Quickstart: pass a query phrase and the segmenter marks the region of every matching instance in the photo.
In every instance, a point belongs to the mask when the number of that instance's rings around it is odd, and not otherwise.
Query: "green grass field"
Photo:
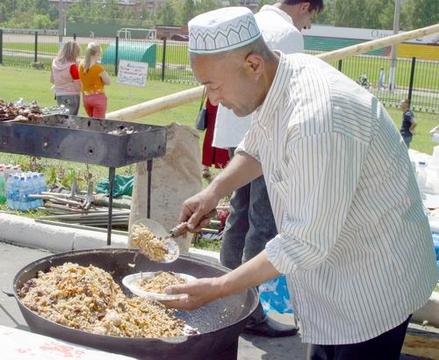
[[[378,82],[379,73],[382,66],[386,74],[386,81],[387,83],[390,69],[390,60],[386,58],[376,57],[371,56],[365,57],[357,57],[346,58],[342,63],[342,72],[352,79],[357,79],[362,74],[366,74],[370,82],[374,87]],[[439,71],[439,62],[436,62],[417,60],[415,67],[414,88],[429,89],[439,89],[439,78],[437,74]],[[410,74],[411,68],[411,59],[404,59],[400,58],[397,63],[396,74],[396,81],[398,86],[409,87]]]
[[[370,56],[362,57],[357,56],[343,60],[342,71],[348,76],[353,79],[357,79],[362,74],[366,74],[370,82],[373,86],[377,85],[380,68],[383,67],[386,73],[386,81],[388,81],[390,62],[388,58]],[[417,60],[414,82],[414,88],[439,90],[439,62]],[[189,60],[186,42],[168,42],[166,50],[166,63],[170,64],[189,65]],[[405,87],[409,86],[411,63],[411,59],[401,59],[397,61],[396,81],[399,86]],[[34,51],[34,44],[30,43],[19,43],[5,42],[3,45],[5,50],[18,51]],[[43,54],[52,54],[54,57],[58,50],[58,44],[54,43],[40,42],[38,45],[39,52]],[[16,62],[21,64],[23,61],[13,54],[4,56],[4,60],[7,65],[12,65]],[[156,55],[157,63],[161,63],[163,55],[163,47],[161,43],[157,43],[157,51]],[[143,46],[143,42],[132,40],[132,47],[139,47]],[[82,44],[82,54],[84,54],[86,45]],[[104,51],[107,45],[102,44]],[[38,61],[47,62],[43,58]],[[120,40],[121,45],[126,40]],[[334,62],[333,66],[338,66]]]

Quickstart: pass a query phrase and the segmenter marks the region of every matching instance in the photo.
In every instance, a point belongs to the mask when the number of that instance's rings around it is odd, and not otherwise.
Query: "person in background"
[[[80,100],[80,91],[81,87],[77,63],[80,53],[80,48],[76,41],[68,40],[64,45],[52,62],[50,81],[53,85],[53,89],[55,94],[55,98],[59,106],[64,105],[71,115],[77,115],[79,110]]]
[[[385,88],[385,72],[383,67],[381,67],[379,73],[378,85],[378,89],[381,90]]]
[[[207,95],[213,104],[222,103],[240,117],[253,114],[251,126],[227,167],[203,190],[184,202],[179,221],[187,222],[188,230],[196,232],[207,223],[206,217],[224,196],[264,174],[278,232],[266,245],[263,251],[237,268],[219,277],[199,278],[186,284],[167,287],[166,294],[187,294],[175,301],[166,302],[167,306],[190,310],[257,285],[282,273],[286,274],[294,308],[300,320],[302,342],[312,344],[310,360],[398,360],[411,314],[426,303],[437,283],[438,277],[431,232],[407,149],[390,116],[376,97],[330,65],[316,57],[304,54],[285,54],[269,50],[262,38],[251,11],[245,8],[228,7],[199,15],[188,22],[190,62],[195,78],[206,87]],[[286,359],[294,354],[284,354]]]
[[[105,118],[107,106],[107,98],[104,91],[104,85],[111,85],[111,79],[103,66],[99,62],[101,54],[101,47],[94,43],[88,43],[84,61],[79,65],[79,76],[81,81],[84,107],[89,117],[98,118]]]
[[[408,99],[401,100],[400,106],[403,113],[401,126],[400,131],[402,137],[408,149],[410,146],[410,144],[415,133],[415,129],[417,125],[414,119],[414,114],[410,108],[410,103]]]
[[[277,234],[277,230],[268,196],[265,180],[262,176],[234,191],[230,201],[231,212],[227,219],[222,241],[220,256],[221,263],[228,268],[234,269],[258,254],[265,248],[266,243]],[[257,24],[268,47],[274,50],[279,50],[287,54],[304,52],[304,41],[301,29],[310,28],[312,19],[315,15],[323,10],[323,0],[282,0],[272,5],[264,5],[255,16]],[[240,118],[230,110],[220,104],[217,117],[213,146],[229,149],[231,156],[249,128],[252,116]],[[293,326],[282,324],[266,316],[260,304],[246,326],[243,332],[269,337],[291,336],[297,334],[297,328]]]
[[[218,148],[212,146],[212,142],[214,135],[215,125],[218,107],[211,104],[207,98],[206,103],[206,130],[204,139],[203,143],[202,154],[202,166],[203,164],[202,174],[203,178],[211,179],[210,167],[213,166],[218,169],[224,168],[227,164],[229,160],[229,154],[227,150]]]

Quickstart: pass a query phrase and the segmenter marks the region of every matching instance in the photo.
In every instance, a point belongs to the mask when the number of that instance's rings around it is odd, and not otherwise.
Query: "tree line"
[[[166,0],[161,7],[152,11],[147,8],[144,1],[139,1],[139,6],[121,6],[117,0],[79,0],[78,2],[69,4],[67,8],[67,21],[82,23],[115,23],[125,26],[145,27],[149,28],[158,25],[184,25],[195,15],[210,10],[221,7],[226,3],[230,5],[240,5],[241,0]],[[394,1],[384,0],[325,0],[325,10],[315,19],[315,23],[349,27],[388,29],[393,29]],[[59,18],[58,10],[55,4],[46,0],[1,0],[0,5],[0,27],[13,28],[57,29]],[[401,30],[409,30],[434,24],[439,22],[439,0],[403,0],[401,9],[400,26]],[[258,2],[259,8],[265,4],[273,4],[274,0],[261,0]]]

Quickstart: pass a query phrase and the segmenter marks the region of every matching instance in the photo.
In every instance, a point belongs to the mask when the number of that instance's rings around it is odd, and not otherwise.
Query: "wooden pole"
[[[132,106],[112,112],[107,114],[107,118],[111,119],[128,121],[133,120],[158,112],[198,100],[201,98],[203,91],[203,86],[194,88]],[[374,40],[333,51],[317,55],[321,59],[327,61],[336,60],[340,60],[350,56],[356,55],[396,44],[405,41],[424,37],[432,34],[439,33],[439,24],[435,24],[427,27],[379,39]]]
[[[389,46],[409,40],[420,38],[427,36],[432,34],[439,33],[439,24],[435,24],[430,26],[386,37],[351,46],[341,49],[317,55],[320,58],[326,61],[335,60],[339,60],[351,56],[360,54]]]
[[[203,93],[204,85],[173,94],[128,107],[107,114],[107,119],[130,121],[158,112],[176,107],[188,103],[200,100]]]

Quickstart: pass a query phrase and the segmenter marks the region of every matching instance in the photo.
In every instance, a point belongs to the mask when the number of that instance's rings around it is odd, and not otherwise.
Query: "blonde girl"
[[[107,105],[107,98],[104,91],[104,86],[111,84],[111,79],[101,64],[98,63],[101,56],[101,47],[94,43],[89,43],[85,55],[85,59],[81,63],[79,67],[79,75],[82,85],[83,101],[85,109],[89,117],[105,119]]]
[[[80,48],[76,41],[68,40],[64,45],[52,62],[50,82],[52,83],[58,105],[64,105],[69,110],[69,114],[77,115],[80,103],[80,83],[77,63],[80,53]]]

